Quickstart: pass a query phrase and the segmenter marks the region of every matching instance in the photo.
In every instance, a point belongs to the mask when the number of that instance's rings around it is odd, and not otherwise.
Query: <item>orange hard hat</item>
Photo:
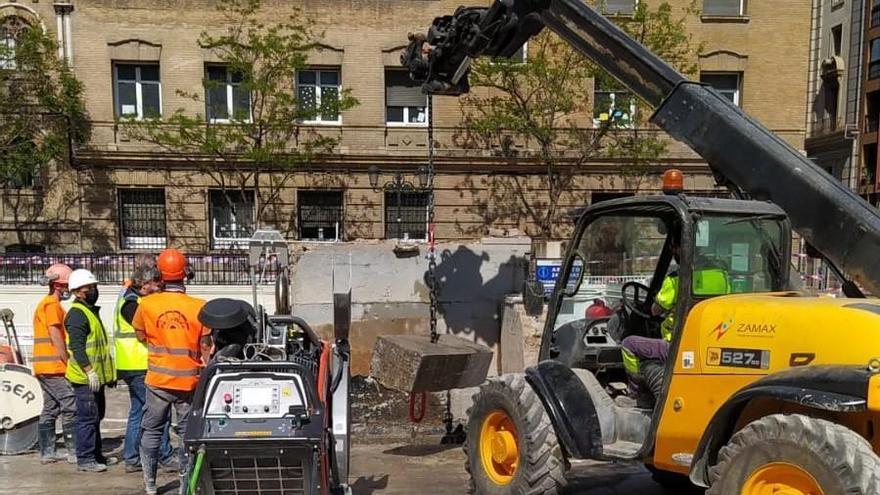
[[[47,283],[67,284],[70,276],[73,270],[67,265],[62,263],[57,263],[52,265],[46,270],[45,275]]]
[[[161,277],[163,281],[180,281],[186,279],[186,270],[187,260],[183,253],[174,248],[169,248],[162,251],[157,258],[157,266],[160,272]]]

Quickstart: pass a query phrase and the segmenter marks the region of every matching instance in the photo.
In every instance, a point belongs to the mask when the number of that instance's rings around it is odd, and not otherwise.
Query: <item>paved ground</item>
[[[355,495],[402,495],[426,493],[441,495],[459,495],[466,492],[466,474],[463,467],[464,457],[460,447],[450,448],[433,444],[418,445],[377,443],[355,444],[353,453],[351,482]],[[72,466],[65,464],[41,466],[36,454],[0,457],[0,495],[25,495],[51,493],[61,493],[97,495],[135,495],[143,493],[141,473],[125,474],[121,466],[113,466],[105,473],[91,474],[77,473]],[[604,465],[578,466],[575,493],[591,495],[639,494],[644,495],[662,495],[668,493],[651,481],[650,475],[641,467]],[[121,449],[121,438],[124,432],[127,401],[123,391],[114,391],[108,399],[109,407],[108,416],[103,425],[105,432],[105,450],[111,450],[115,456]],[[160,480],[161,493],[176,493],[176,474],[161,474]]]

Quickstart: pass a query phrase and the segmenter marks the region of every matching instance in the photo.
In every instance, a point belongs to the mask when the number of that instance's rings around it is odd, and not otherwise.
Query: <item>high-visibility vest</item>
[[[49,334],[49,321],[56,321],[60,324],[62,335],[66,340],[66,333],[63,326],[65,312],[57,298],[52,295],[48,295],[40,301],[34,314],[33,322],[34,342],[32,363],[35,375],[64,375],[67,367],[53,344]],[[54,312],[58,317],[51,317]]]
[[[679,289],[679,278],[677,273],[673,273],[665,278],[655,299],[656,304],[666,311],[666,316],[661,325],[661,335],[664,340],[671,342],[675,326],[675,317],[673,309],[676,303]],[[694,271],[693,278],[694,293],[698,295],[720,295],[730,293],[731,289],[728,275],[724,270],[715,268]]]
[[[114,381],[116,376],[110,351],[110,342],[100,319],[94,312],[79,301],[75,301],[71,306],[71,310],[79,310],[86,316],[90,329],[85,346],[85,351],[92,368],[97,374],[102,385]],[[86,374],[68,349],[70,356],[65,377],[74,384],[88,384],[88,378]],[[69,334],[66,338],[69,349]]]
[[[121,309],[126,302],[133,299],[139,303],[140,299],[134,292],[127,290],[118,299],[115,311],[115,328],[114,337],[116,369],[128,371],[145,371],[148,366],[148,351],[146,345],[138,341],[133,326],[122,316]]]
[[[160,292],[141,298],[135,320],[143,325],[146,336],[148,352],[148,365],[145,383],[153,387],[172,390],[191,391],[195,389],[202,366],[199,343],[202,332],[202,326],[198,319],[198,314],[205,301],[177,292]]]

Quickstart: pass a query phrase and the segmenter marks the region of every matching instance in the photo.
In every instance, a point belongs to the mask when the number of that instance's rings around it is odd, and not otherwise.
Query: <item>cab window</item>
[[[693,293],[696,297],[708,297],[730,293],[765,292],[780,290],[785,286],[782,280],[782,264],[789,261],[781,259],[783,226],[780,218],[763,216],[712,216],[706,215],[695,222]]]

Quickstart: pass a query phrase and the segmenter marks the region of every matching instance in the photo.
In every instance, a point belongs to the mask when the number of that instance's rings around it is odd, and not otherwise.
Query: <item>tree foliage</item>
[[[260,0],[219,0],[217,8],[224,16],[226,23],[223,33],[202,32],[199,41],[201,47],[212,52],[218,60],[218,67],[225,67],[235,87],[233,98],[248,104],[233,105],[233,114],[222,120],[209,118],[210,95],[224,92],[228,82],[212,76],[209,68],[203,81],[203,92],[176,90],[177,95],[204,106],[206,112],[193,114],[180,107],[168,116],[120,121],[129,136],[152,144],[183,157],[205,174],[222,190],[236,216],[230,192],[239,191],[246,202],[253,190],[257,204],[253,211],[258,228],[298,167],[313,161],[321,154],[332,151],[338,141],[337,137],[319,133],[301,123],[313,120],[319,115],[335,115],[356,105],[357,101],[345,89],[335,98],[323,97],[320,107],[298,96],[294,76],[306,67],[309,53],[321,49],[322,34],[316,31],[313,22],[297,9],[285,19],[264,22],[272,15],[262,10]],[[250,224],[251,218],[240,218],[240,224]]]
[[[89,121],[82,96],[83,87],[66,63],[57,56],[58,50],[55,40],[40,28],[30,26],[17,18],[7,18],[0,28],[0,33],[15,43],[0,43],[0,185],[8,186],[27,185],[48,165],[57,161],[66,161],[74,147],[86,143],[90,134]]]
[[[547,193],[534,194],[535,184],[527,184],[525,178],[514,176],[508,181],[496,181],[490,204],[482,210],[489,218],[519,216],[538,230],[529,233],[545,238],[557,238],[558,210],[564,193],[571,190],[576,177],[589,163],[605,159],[616,159],[625,164],[621,169],[623,175],[640,176],[667,152],[664,136],[647,125],[651,110],[599,67],[546,29],[528,42],[526,63],[516,60],[478,60],[474,65],[470,77],[472,92],[461,100],[469,145],[487,148],[512,161],[529,161],[542,165],[540,189]],[[677,13],[667,2],[652,7],[640,0],[631,16],[611,17],[623,30],[688,76],[696,73],[698,48],[686,30],[688,20],[695,12],[693,5]]]

